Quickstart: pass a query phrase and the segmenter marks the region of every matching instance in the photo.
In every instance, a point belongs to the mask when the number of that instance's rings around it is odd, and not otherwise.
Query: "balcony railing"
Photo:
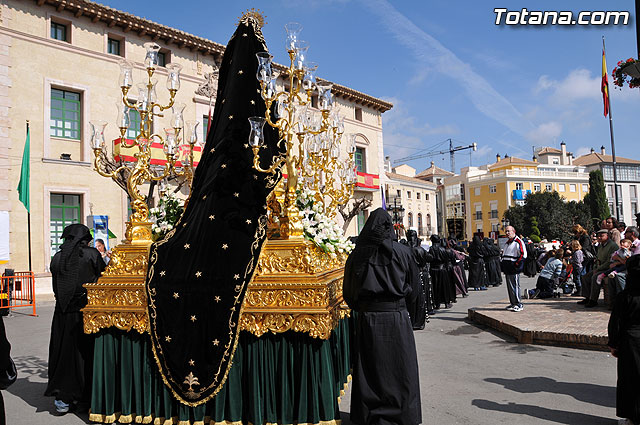
[[[498,211],[496,210],[491,210],[489,214],[489,218],[492,219],[497,219],[498,217]]]
[[[504,171],[495,172],[467,178],[469,182],[474,182],[490,180],[507,177],[540,177],[556,179],[567,179],[588,181],[588,173],[575,171],[571,172],[567,172],[522,170],[502,170]]]
[[[474,215],[476,221],[477,220],[482,220],[483,213],[480,211],[476,211]]]

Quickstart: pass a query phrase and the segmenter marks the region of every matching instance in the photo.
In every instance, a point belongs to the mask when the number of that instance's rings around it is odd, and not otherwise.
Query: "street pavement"
[[[473,324],[467,318],[467,309],[507,298],[505,285],[485,291],[471,292],[468,298],[459,298],[452,309],[442,311],[433,316],[424,330],[415,332],[419,362],[423,423],[428,424],[572,424],[615,424],[615,402],[616,360],[604,352],[546,346],[524,345],[491,329]],[[8,337],[12,345],[12,355],[18,368],[19,376],[15,384],[3,392],[7,414],[7,425],[56,424],[74,425],[88,423],[87,415],[70,414],[59,416],[53,412],[53,398],[42,396],[46,387],[48,346],[53,302],[38,304],[38,317],[28,316],[28,311],[14,313],[4,319]],[[350,424],[348,417],[350,393],[348,389],[340,404],[344,425]],[[535,287],[535,280],[523,278],[523,287]]]

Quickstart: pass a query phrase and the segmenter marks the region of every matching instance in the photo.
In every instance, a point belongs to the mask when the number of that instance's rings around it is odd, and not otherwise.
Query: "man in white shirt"
[[[504,247],[501,257],[501,268],[505,276],[510,303],[507,309],[516,312],[522,311],[523,307],[520,297],[520,288],[519,277],[522,270],[527,253],[524,243],[516,234],[515,227],[506,225],[505,232],[508,239]]]

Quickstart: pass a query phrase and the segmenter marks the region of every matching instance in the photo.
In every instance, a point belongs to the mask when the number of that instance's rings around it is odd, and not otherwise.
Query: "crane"
[[[432,151],[420,154],[408,156],[394,161],[396,163],[417,159],[427,157],[435,156],[444,154],[449,153],[450,159],[451,172],[455,173],[455,152],[470,149],[473,151],[477,151],[477,143],[473,143],[467,146],[453,146],[453,140],[449,137],[449,149],[445,150],[437,151]]]

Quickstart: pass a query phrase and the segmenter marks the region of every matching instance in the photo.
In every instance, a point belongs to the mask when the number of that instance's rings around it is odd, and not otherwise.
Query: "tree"
[[[537,243],[541,241],[540,235],[540,231],[538,227],[537,217],[533,216],[530,221],[531,228],[531,232],[529,238],[535,243]]]
[[[509,220],[509,225],[513,226],[516,230],[516,232],[521,233],[525,228],[528,221],[524,206],[516,205],[506,210],[504,214],[504,219]]]
[[[601,220],[605,219],[611,215],[607,199],[603,176],[601,170],[597,170],[589,172],[589,192],[588,197],[591,216],[594,226],[598,226]]]
[[[362,211],[366,210],[368,208],[372,205],[372,200],[363,197],[359,198],[355,198],[351,208],[348,208],[349,202],[345,204],[338,206],[338,210],[342,217],[344,221],[343,227],[343,231],[346,232],[351,220],[355,217]],[[347,211],[344,210],[347,209]]]

